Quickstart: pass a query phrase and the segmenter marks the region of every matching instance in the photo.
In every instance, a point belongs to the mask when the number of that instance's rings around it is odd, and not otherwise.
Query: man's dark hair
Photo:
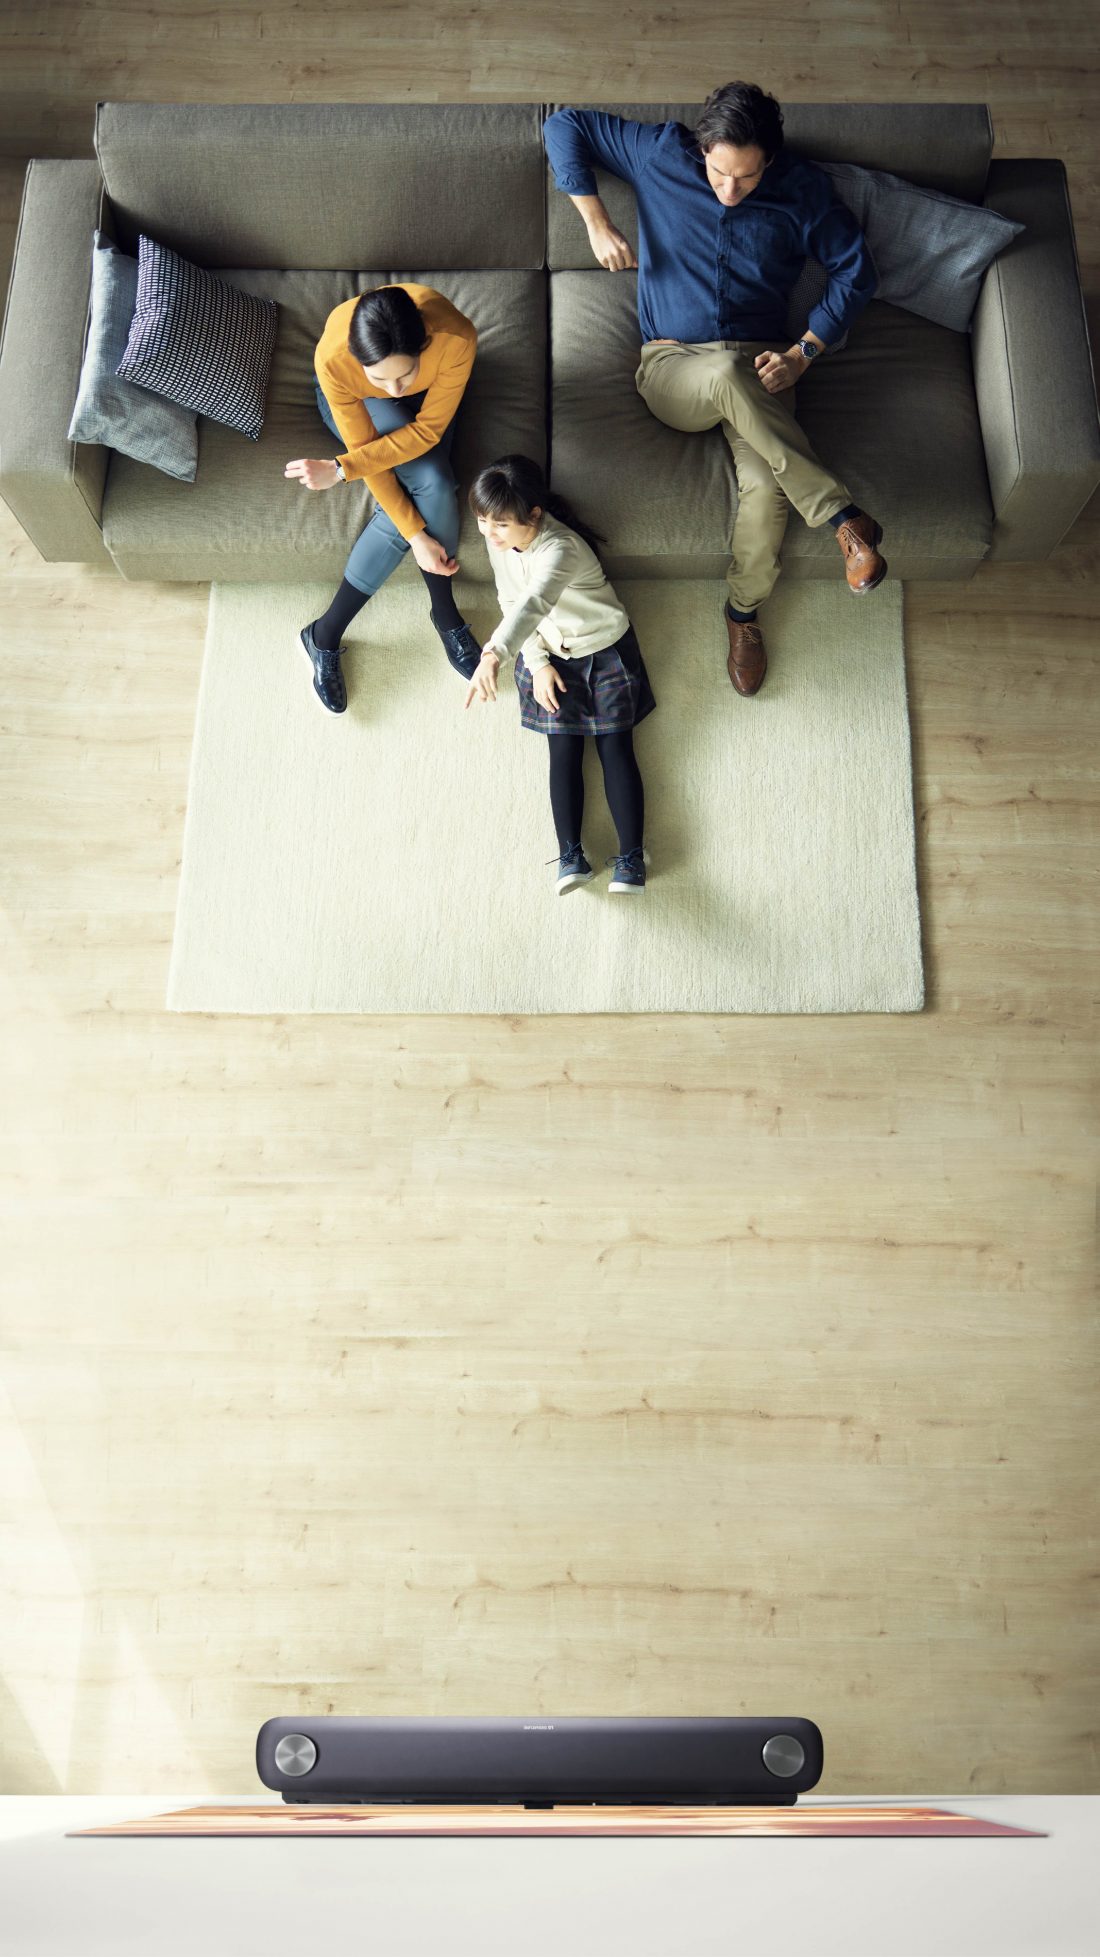
[[[776,99],[753,84],[737,81],[712,90],[705,103],[694,132],[699,147],[704,153],[718,144],[727,144],[737,147],[760,146],[768,163],[773,159],[783,145],[783,114]]]
[[[352,354],[366,366],[375,365],[393,355],[417,356],[427,346],[429,338],[422,315],[410,294],[399,286],[385,286],[363,293],[353,312],[349,327],[348,346]]]

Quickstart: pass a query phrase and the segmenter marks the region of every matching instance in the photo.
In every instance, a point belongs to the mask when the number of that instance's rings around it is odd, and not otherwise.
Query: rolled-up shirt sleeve
[[[868,243],[853,213],[835,197],[820,213],[814,215],[805,228],[804,241],[807,254],[817,259],[828,274],[828,282],[820,301],[810,311],[807,326],[828,347],[846,333],[876,293],[878,278]]]
[[[661,125],[642,123],[601,111],[566,108],[551,114],[544,124],[544,142],[557,189],[569,195],[597,195],[595,168],[600,167],[633,184],[644,172],[653,153]]]
[[[574,554],[565,541],[554,543],[539,553],[536,579],[522,597],[506,613],[491,635],[492,644],[507,656],[512,657],[521,649],[526,664],[531,672],[549,663],[549,655],[534,636],[538,622],[548,614],[569,584],[575,568]]]

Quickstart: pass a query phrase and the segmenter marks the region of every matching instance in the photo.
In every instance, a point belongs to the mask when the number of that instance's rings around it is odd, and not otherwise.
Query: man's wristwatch
[[[812,341],[803,339],[798,341],[798,345],[800,349],[807,361],[811,361],[820,353],[821,349]]]
[[[346,477],[341,463],[338,459],[334,459],[337,474],[336,478],[338,482],[346,482]]]

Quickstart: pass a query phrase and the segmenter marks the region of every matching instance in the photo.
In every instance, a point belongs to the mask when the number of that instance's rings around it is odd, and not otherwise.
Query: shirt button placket
[[[730,232],[732,228],[732,210],[724,205],[720,219],[722,227],[722,316],[718,322],[720,326],[720,339],[725,342],[734,341],[734,298],[732,294],[732,277],[730,273]]]

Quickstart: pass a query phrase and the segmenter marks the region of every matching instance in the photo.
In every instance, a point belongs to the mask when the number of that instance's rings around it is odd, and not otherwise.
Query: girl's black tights
[[[642,846],[644,811],[643,784],[633,748],[632,730],[595,736],[608,804],[618,835],[621,854]],[[583,767],[584,736],[570,734],[548,735],[551,807],[560,849],[580,841],[584,802]]]

